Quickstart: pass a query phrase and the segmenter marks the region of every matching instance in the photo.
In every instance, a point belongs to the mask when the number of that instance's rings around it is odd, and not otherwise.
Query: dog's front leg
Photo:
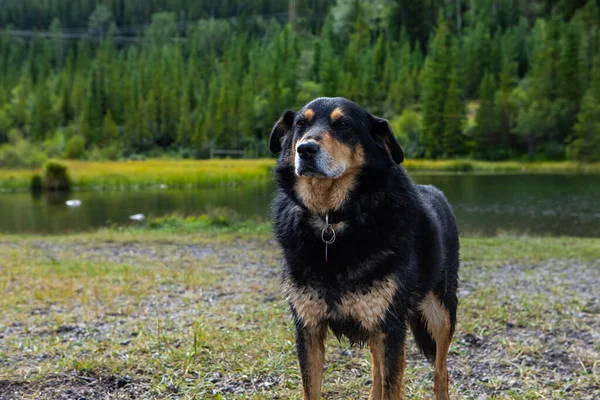
[[[392,332],[382,332],[372,335],[368,342],[372,357],[372,362],[373,384],[370,395],[369,400],[400,400],[404,398],[403,377],[405,365],[405,345],[406,327],[394,329]]]
[[[321,400],[321,388],[325,355],[324,343],[327,331],[326,326],[322,325],[315,327],[305,327],[301,321],[296,322],[296,349],[300,367],[305,400]]]

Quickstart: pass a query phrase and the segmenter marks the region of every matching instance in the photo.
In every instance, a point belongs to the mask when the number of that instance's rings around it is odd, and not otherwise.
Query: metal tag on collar
[[[329,224],[329,217],[327,212],[325,218],[325,222],[326,226],[323,228],[321,236],[322,241],[325,243],[325,260],[327,263],[328,259],[328,245],[334,243],[336,239],[336,234],[331,224]],[[328,239],[325,238],[325,236],[328,231],[331,233],[331,237]]]

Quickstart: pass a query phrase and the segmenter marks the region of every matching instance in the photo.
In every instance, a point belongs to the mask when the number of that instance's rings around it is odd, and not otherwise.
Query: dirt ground
[[[291,322],[279,290],[278,252],[271,238],[246,236],[208,237],[193,240],[180,236],[166,237],[110,234],[80,238],[0,238],[0,294],[0,399],[159,399],[301,398]],[[580,258],[561,257],[555,247],[571,244],[544,238],[525,254],[512,254],[517,239],[494,243],[492,239],[472,239],[464,242],[461,275],[459,323],[449,357],[451,396],[458,399],[600,399],[600,260],[590,252]],[[323,398],[367,398],[370,382],[370,361],[367,351],[330,338],[328,345]],[[410,341],[407,347],[406,396],[410,399],[432,398],[432,370]],[[596,248],[599,244],[587,241],[576,245]]]

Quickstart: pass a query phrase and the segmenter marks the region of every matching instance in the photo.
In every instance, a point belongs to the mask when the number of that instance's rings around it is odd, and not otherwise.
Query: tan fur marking
[[[322,325],[316,329],[312,329],[305,332],[305,339],[307,362],[307,369],[303,374],[304,400],[321,400],[321,389],[323,374],[323,367],[325,360],[325,351],[324,344],[326,336],[326,326]]]
[[[349,146],[342,143],[338,140],[333,137],[328,131],[322,136],[321,143],[321,147],[330,154],[333,160],[338,164],[343,164],[347,168],[353,168],[353,151]]]
[[[338,107],[339,108],[334,109],[330,115],[330,119],[332,120],[336,120],[340,118],[344,115],[344,113],[342,109]]]
[[[369,400],[382,400],[383,392],[383,369],[384,351],[383,334],[380,333],[373,336],[367,341],[371,352],[372,362],[372,385],[370,393]]]
[[[312,118],[313,120],[315,114],[313,109],[306,109],[303,114],[304,117],[307,118],[308,121],[312,121]]]
[[[372,336],[368,342],[371,351],[372,359],[372,363],[373,385],[370,393],[369,400],[400,400],[404,399],[404,385],[403,378],[405,366],[405,358],[404,341],[402,347],[400,355],[398,373],[394,380],[396,382],[391,386],[386,384],[385,355],[385,347],[384,343],[385,337],[384,333],[379,333]]]
[[[436,400],[449,400],[448,389],[447,355],[450,344],[450,340],[446,334],[443,339],[442,337],[440,341],[436,341],[436,359],[434,365],[434,391]]]
[[[398,370],[398,375],[396,380],[396,384],[391,389],[389,395],[384,394],[384,399],[399,400],[404,400],[404,374],[406,357],[405,356],[406,352],[405,351],[405,344],[403,342],[399,362],[400,366]]]
[[[344,316],[348,316],[357,320],[367,331],[375,331],[383,319],[390,305],[398,287],[396,280],[392,277],[376,283],[366,293],[360,292],[348,292],[341,298],[340,313]]]
[[[437,338],[443,336],[443,334],[449,335],[450,320],[448,312],[434,293],[429,292],[419,306],[426,326],[429,332],[437,342]]]
[[[323,214],[331,210],[338,210],[347,199],[350,192],[356,183],[356,177],[361,167],[364,163],[364,151],[361,145],[353,151],[348,147],[340,143],[329,135],[325,135],[322,141],[322,145],[334,158],[338,162],[344,162],[346,166],[346,172],[340,177],[336,179],[320,178],[297,177],[295,188],[297,194],[304,204],[313,212]],[[332,145],[332,142],[337,142],[339,145]]]
[[[313,212],[324,214],[330,210],[338,210],[347,198],[349,191],[354,185],[354,177],[349,175],[336,179],[325,179],[302,177],[298,177],[295,185],[295,189],[302,202]]]
[[[445,308],[436,295],[430,292],[425,298],[420,305],[420,310],[423,316],[423,319],[428,330],[434,339],[436,346],[436,357],[434,365],[434,391],[436,400],[448,400],[448,383],[447,360],[447,353],[451,342],[450,329],[450,317],[447,309]]]
[[[315,329],[326,319],[328,312],[328,307],[324,299],[320,298],[319,294],[315,289],[308,287],[304,288],[300,288],[288,282],[284,282],[283,287],[284,295],[293,306],[296,312],[301,319],[305,327]]]

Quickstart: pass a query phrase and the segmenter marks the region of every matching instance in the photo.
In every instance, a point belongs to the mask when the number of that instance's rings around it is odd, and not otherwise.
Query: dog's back
[[[416,309],[416,313],[409,318],[411,329],[418,345],[423,354],[432,362],[436,360],[436,345],[434,324],[444,324],[447,317],[450,327],[437,335],[445,337],[453,336],[456,319],[459,258],[459,241],[457,228],[454,216],[448,201],[440,190],[430,185],[416,185],[423,208],[420,235],[417,241],[422,244],[420,260],[422,281],[427,288],[421,292],[427,293]],[[430,314],[428,319],[425,314]]]

